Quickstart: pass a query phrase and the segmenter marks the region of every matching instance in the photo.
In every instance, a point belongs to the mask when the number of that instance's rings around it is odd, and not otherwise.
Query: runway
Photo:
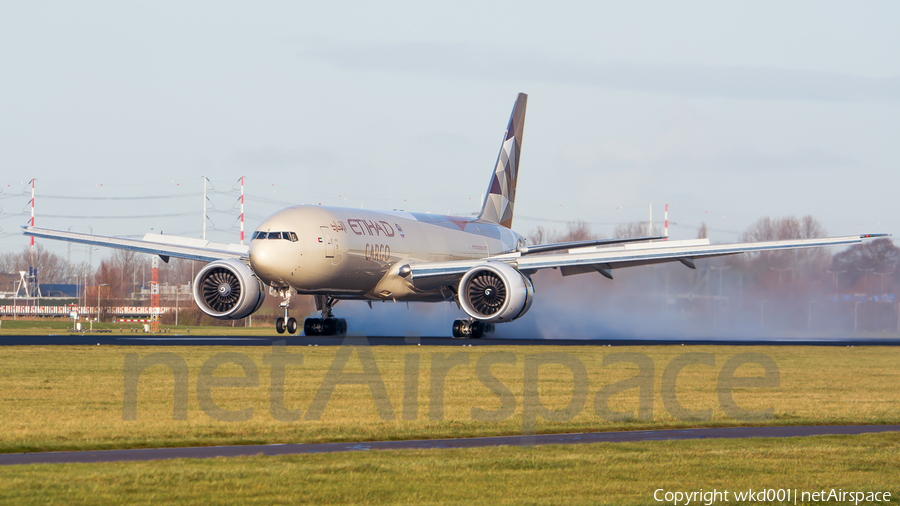
[[[0,454],[0,465],[13,465],[145,461],[184,458],[202,459],[220,457],[293,455],[381,450],[467,448],[509,446],[528,446],[560,444],[612,443],[668,440],[725,439],[800,437],[822,435],[854,435],[870,433],[900,432],[900,425],[863,425],[859,426],[824,426],[746,427],[687,429],[531,435],[423,440],[304,444],[283,444],[114,450]]]
[[[264,346],[269,347],[282,342],[289,346],[340,346],[346,338],[365,338],[370,346],[492,346],[505,345],[548,346],[647,346],[678,345],[707,346],[720,345],[743,346],[900,346],[900,338],[862,338],[840,337],[794,338],[761,337],[757,338],[688,338],[670,337],[648,338],[598,339],[456,339],[446,337],[423,337],[417,336],[395,337],[369,337],[361,335],[322,337],[288,336],[198,336],[170,334],[149,335],[128,333],[116,334],[104,333],[90,334],[35,335],[12,335],[0,336],[0,346],[27,346],[32,345],[49,346],[72,345],[159,346]]]

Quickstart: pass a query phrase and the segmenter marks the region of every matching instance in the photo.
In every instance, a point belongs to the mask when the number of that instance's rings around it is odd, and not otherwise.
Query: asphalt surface
[[[812,346],[900,346],[900,338],[853,338],[847,337],[791,338],[762,337],[756,338],[650,338],[581,340],[577,339],[457,339],[446,337],[428,337],[408,336],[404,337],[367,337],[368,344],[375,346],[429,345],[450,346],[531,345],[574,346],[689,345],[726,345],[749,346],[771,345]],[[154,336],[130,333],[84,333],[37,336],[33,335],[12,335],[0,336],[0,346],[40,345],[45,346],[60,345],[173,346],[271,346],[281,341],[290,346],[334,346],[343,344],[345,336],[323,337],[312,337],[279,335],[265,336],[198,336],[171,334],[158,334]],[[357,338],[365,337],[350,335]]]
[[[823,435],[855,435],[867,433],[900,432],[900,425],[864,425],[860,426],[830,426],[746,427],[689,429],[532,435],[472,438],[395,441],[306,444],[285,444],[144,449],[1,454],[0,465],[13,465],[145,461],[184,458],[196,459],[222,457],[253,456],[257,455],[270,456],[381,450],[467,448],[510,446],[529,446],[555,444],[609,443],[666,440],[724,439],[797,437]]]

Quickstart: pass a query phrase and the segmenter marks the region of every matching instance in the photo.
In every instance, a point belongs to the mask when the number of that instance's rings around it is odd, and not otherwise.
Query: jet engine
[[[241,319],[257,311],[263,303],[265,298],[265,285],[248,266],[235,259],[213,261],[205,266],[197,275],[194,281],[194,297],[202,311],[212,317],[223,319]]]
[[[500,323],[514,320],[525,314],[532,304],[534,288],[530,279],[509,265],[499,262],[490,262],[471,268],[460,280],[458,291],[459,302],[463,310],[474,319],[487,323]]]

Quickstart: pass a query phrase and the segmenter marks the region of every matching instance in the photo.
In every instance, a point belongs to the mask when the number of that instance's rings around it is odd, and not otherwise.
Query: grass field
[[[900,420],[900,349],[892,347],[708,346],[534,347],[500,346],[463,347],[441,347],[192,347],[36,346],[0,348],[0,452],[234,444],[377,440],[760,424],[769,425],[896,423]],[[890,492],[894,503],[900,495],[900,433],[745,440],[706,440],[526,447],[390,451],[272,457],[116,463],[12,466],[0,468],[0,504],[116,504],[125,503],[222,504],[398,504],[672,504],[654,500],[654,492],[730,491],[730,498],[715,504],[739,504],[733,493],[762,490]],[[5,322],[0,334],[65,333],[65,321]],[[272,329],[192,328],[190,334],[271,335]],[[770,411],[762,418],[748,419],[734,408]],[[178,380],[168,365],[139,366],[155,358],[185,372]],[[123,325],[100,324],[116,333]]]
[[[0,335],[28,335],[73,334],[90,333],[90,329],[118,334],[143,333],[143,323],[93,323],[82,321],[82,332],[73,331],[73,323],[64,318],[37,318],[31,317],[26,319],[4,319],[0,325]],[[274,334],[274,326],[257,323],[252,327],[208,326],[160,325],[161,330],[171,334],[194,335],[220,335],[224,334],[237,336],[252,335],[263,335],[270,336]]]
[[[786,502],[737,501],[734,493],[765,489],[791,489],[793,493],[827,491],[890,492],[892,504],[900,494],[898,455],[900,451],[900,435],[893,433],[847,437],[827,436],[800,438],[748,440],[661,441],[636,443],[605,443],[588,445],[362,452],[292,456],[97,464],[38,465],[3,468],[0,483],[0,504],[150,504],[614,504],[618,505],[671,504],[654,500],[654,493],[663,498],[665,492],[728,491],[728,502],[721,499],[715,504],[793,504]],[[801,501],[796,504],[854,504],[849,502]]]
[[[731,347],[727,346],[609,347],[291,347],[280,350],[303,363],[285,367],[283,403],[285,411],[271,410],[282,403],[272,385],[273,348],[184,347],[34,346],[0,348],[0,451],[9,452],[169,446],[406,439],[567,432],[761,424],[806,424],[897,423],[900,418],[900,350],[892,347]],[[758,363],[743,364],[733,372],[738,378],[767,376],[771,383],[733,390],[734,405],[745,410],[771,410],[768,418],[749,420],[729,415],[719,390],[728,360],[749,352],[771,359],[778,377]],[[124,371],[128,354],[133,362],[160,353],[171,363],[184,365],[187,380],[176,382],[170,367],[151,365],[140,374]],[[642,371],[635,362],[604,363],[620,357],[644,362]],[[131,418],[123,410],[129,398],[134,400]],[[246,369],[229,361],[213,367],[220,360],[242,360]],[[629,413],[633,420],[620,420],[614,412]],[[176,383],[185,395],[183,404],[175,394]],[[127,377],[135,387],[129,397],[125,388]],[[220,386],[227,381],[243,382],[243,386]],[[679,364],[684,366],[673,380],[671,372]]]

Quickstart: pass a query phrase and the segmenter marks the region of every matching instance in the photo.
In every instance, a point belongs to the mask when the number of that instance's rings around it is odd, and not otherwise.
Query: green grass
[[[369,347],[395,418],[382,420],[368,385],[338,384],[318,420],[277,421],[269,412],[271,368],[263,359],[274,350],[266,347],[193,347],[33,346],[0,348],[0,452],[234,444],[379,440],[522,434],[526,362],[553,353],[584,365],[588,386],[584,408],[555,421],[536,417],[537,433],[744,425],[748,422],[729,417],[719,404],[716,387],[723,365],[735,355],[751,352],[770,356],[780,373],[779,387],[736,389],[734,399],[744,409],[773,408],[773,418],[753,423],[768,425],[891,423],[900,422],[900,350],[892,347],[736,347],[732,346],[612,347],[536,347],[494,346],[456,347]],[[806,490],[890,491],[897,502],[900,434],[774,439],[677,441],[528,447],[387,451],[293,456],[91,464],[32,465],[0,467],[0,504],[110,504],[131,503],[218,504],[400,504],[657,504],[652,491],[737,490],[779,488]],[[602,365],[605,356],[626,352],[646,355],[653,365],[651,418],[633,421],[608,421],[594,412],[594,397],[603,387],[636,375],[635,364]],[[197,386],[202,366],[219,353],[243,353],[258,373],[258,387],[211,389],[211,398],[223,409],[254,409],[252,418],[238,422],[219,421],[201,409]],[[337,347],[289,347],[287,353],[303,355],[303,364],[286,368],[285,405],[306,415],[341,349]],[[149,366],[139,378],[136,420],[122,420],[126,353],[143,358],[155,353],[169,353],[188,364],[188,395],[186,420],[173,420],[173,373],[163,365]],[[684,353],[711,353],[714,365],[688,365],[677,378],[676,396],[685,409],[711,411],[710,420],[681,420],[669,413],[661,395],[665,368]],[[471,409],[498,410],[503,402],[478,376],[478,359],[502,351],[515,362],[494,364],[489,372],[511,392],[515,405],[509,417],[493,422],[475,420]],[[539,368],[538,399],[549,409],[563,409],[573,396],[573,375],[565,365],[549,364]],[[431,419],[432,377],[437,366],[449,357],[468,362],[447,371],[440,419]],[[417,359],[419,365],[415,417],[404,416],[405,369]],[[634,388],[609,396],[611,409],[638,411],[640,389]],[[244,377],[244,370],[232,363],[219,367],[214,376]],[[738,368],[736,376],[752,377],[764,374],[760,365],[748,364]],[[346,374],[365,371],[356,350],[347,361]]]
[[[747,425],[748,421],[730,417],[720,406],[716,388],[719,374],[728,358],[750,351],[771,357],[780,372],[779,386],[735,390],[736,404],[747,410],[773,409],[773,418],[751,423],[769,425],[896,423],[900,420],[900,350],[892,347],[668,347],[369,347],[388,396],[380,405],[393,411],[393,419],[383,419],[367,384],[338,384],[318,419],[308,419],[315,397],[341,348],[337,347],[288,347],[288,354],[302,354],[303,365],[287,367],[285,379],[285,404],[288,409],[301,409],[302,419],[281,422],[270,414],[270,366],[263,361],[269,347],[198,347],[30,346],[0,348],[0,452],[9,452],[206,445],[411,439],[521,434],[525,429],[541,433]],[[553,353],[584,364],[587,380],[584,404],[566,417],[536,416],[534,425],[523,424],[525,361]],[[644,354],[653,362],[652,418],[629,421],[611,421],[595,413],[595,396],[605,386],[637,375],[635,364],[601,365],[605,356],[625,352]],[[215,355],[226,352],[244,354],[258,373],[258,387],[211,389],[211,399],[224,410],[253,409],[248,421],[220,421],[201,408],[197,385],[201,367]],[[145,369],[138,382],[136,420],[123,420],[124,368],[126,353],[143,357],[164,351],[185,362],[189,372],[186,420],[173,420],[174,380],[170,368],[158,364]],[[661,393],[665,368],[684,353],[710,353],[716,365],[690,365],[683,369],[676,383],[676,398],[685,409],[710,412],[709,420],[680,419],[668,411]],[[566,366],[550,364],[540,367],[537,382],[540,402],[549,410],[561,410],[569,404],[574,390],[573,375]],[[489,353],[505,352],[515,364],[494,364],[489,372],[509,390],[515,405],[508,416],[496,421],[479,421],[472,409],[498,410],[502,400],[478,377],[478,360]],[[446,374],[442,404],[432,400],[432,376],[437,365],[451,355],[469,364],[453,366]],[[404,410],[405,361],[419,360],[418,389],[410,410]],[[609,405],[612,410],[637,412],[640,389],[634,388],[610,396]],[[215,376],[244,377],[244,369],[233,363],[220,366]],[[356,350],[349,357],[345,372],[352,375],[364,372]],[[736,376],[758,376],[764,373],[760,365],[746,364],[737,370]]]
[[[735,504],[734,491],[773,489],[869,491],[891,492],[894,503],[900,494],[898,456],[900,452],[900,433],[870,435],[740,440],[667,441],[526,447],[381,451],[275,457],[250,457],[146,462],[17,466],[4,468],[0,488],[0,504],[150,504],[564,504],[661,504],[653,499],[654,491],[729,490],[729,504]]]
[[[143,333],[143,323],[102,323],[82,321],[82,331],[75,331],[73,324],[70,320],[63,318],[32,318],[15,320],[9,319],[3,319],[0,325],[0,336],[9,335],[32,335],[36,336],[58,334],[91,334],[91,329],[120,334]],[[160,324],[160,330],[167,334],[196,335],[266,336],[275,335],[273,324],[263,324],[257,321],[253,327],[205,326],[172,325]]]

